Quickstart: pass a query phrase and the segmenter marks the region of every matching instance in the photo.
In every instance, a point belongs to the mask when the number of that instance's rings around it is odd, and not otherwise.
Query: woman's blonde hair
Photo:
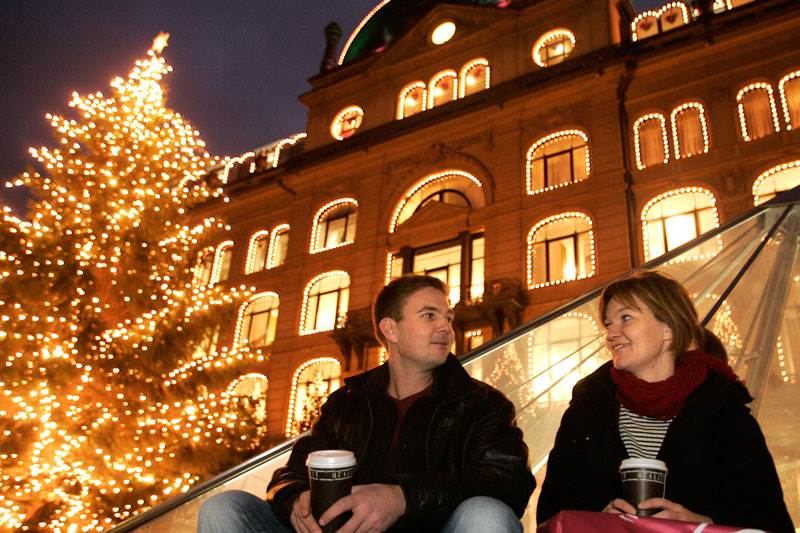
[[[659,272],[643,270],[632,273],[626,277],[613,282],[604,289],[599,302],[599,312],[602,324],[606,322],[606,310],[609,302],[614,298],[622,304],[639,310],[639,301],[647,306],[653,313],[657,320],[665,324],[671,329],[673,336],[670,347],[677,357],[689,350],[697,347],[704,339],[704,329],[699,322],[697,312],[685,288],[672,278]]]

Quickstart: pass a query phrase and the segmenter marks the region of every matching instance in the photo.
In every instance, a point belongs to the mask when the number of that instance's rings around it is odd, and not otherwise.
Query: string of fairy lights
[[[44,171],[23,173],[13,184],[28,187],[37,197],[26,222],[4,207],[0,224],[0,366],[0,435],[0,523],[9,530],[67,532],[103,530],[175,494],[186,491],[208,472],[190,467],[195,456],[199,465],[220,457],[253,449],[267,429],[254,423],[239,410],[230,394],[209,392],[216,379],[226,385],[238,366],[264,360],[259,353],[236,347],[197,357],[194,351],[200,331],[216,322],[216,313],[234,310],[251,295],[249,289],[192,284],[197,254],[228,227],[213,218],[192,224],[184,223],[189,207],[223,195],[199,179],[218,161],[207,154],[198,134],[180,115],[165,108],[162,79],[171,69],[160,55],[168,37],[163,34],[127,77],[111,81],[111,94],[72,95],[75,119],[46,115],[59,140],[57,148],[30,149]]]

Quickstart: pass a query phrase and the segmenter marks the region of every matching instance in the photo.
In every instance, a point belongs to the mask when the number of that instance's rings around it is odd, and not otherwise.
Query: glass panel
[[[335,325],[337,313],[338,292],[334,292],[332,293],[326,293],[319,296],[318,306],[315,319],[314,329],[329,329],[334,327]]]
[[[645,167],[664,163],[665,155],[663,136],[663,130],[659,119],[655,118],[644,121],[639,124],[639,134],[640,150],[642,166]]]
[[[265,268],[266,261],[268,248],[268,239],[265,235],[265,237],[259,238],[255,243],[255,256],[253,266],[253,270],[254,272],[262,270]]]
[[[357,212],[353,211],[355,212],[348,214],[346,221],[345,242],[354,242],[355,236],[356,226]]]
[[[229,247],[222,251],[220,270],[219,277],[218,281],[222,281],[227,280],[229,276],[232,256],[232,249],[233,248]]]
[[[690,107],[684,109],[676,115],[676,126],[681,157],[686,157],[704,152],[704,140],[700,115],[700,110],[695,107]]]
[[[287,230],[276,235],[276,241],[273,262],[272,267],[276,267],[284,264],[285,263],[288,250],[289,237],[289,233]]]
[[[587,167],[586,163],[588,155],[588,147],[584,145],[573,150],[573,180],[577,182],[587,178]]]
[[[769,95],[765,89],[761,88],[756,88],[749,91],[743,95],[741,101],[744,109],[744,113],[746,124],[746,130],[750,138],[755,140],[775,132],[774,128]]]
[[[484,274],[484,237],[480,237],[472,239],[472,258],[470,282],[470,297],[473,301],[480,300],[483,296],[485,283]]]
[[[542,284],[548,282],[547,273],[547,264],[546,247],[544,243],[538,243],[532,246],[532,254],[533,280],[534,284]]]
[[[325,237],[325,241],[324,248],[329,248],[337,245],[345,241],[345,234],[347,219],[346,217],[326,220]]]
[[[547,166],[546,170],[547,182],[547,186],[556,186],[564,183],[568,183],[572,181],[572,177],[571,173],[572,167],[571,163],[570,152],[565,152],[560,154],[547,157],[546,162]]]
[[[686,214],[672,217],[665,219],[666,232],[667,236],[667,246],[669,250],[673,249],[689,241],[697,236],[697,230],[693,214]]]

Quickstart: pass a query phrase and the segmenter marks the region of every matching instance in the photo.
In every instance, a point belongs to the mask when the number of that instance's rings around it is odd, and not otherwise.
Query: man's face
[[[452,324],[454,314],[444,293],[433,288],[425,287],[412,294],[406,301],[402,309],[402,318],[397,322],[393,322],[393,333],[388,340],[396,345],[398,358],[403,365],[425,371],[437,368],[445,362],[454,339]]]

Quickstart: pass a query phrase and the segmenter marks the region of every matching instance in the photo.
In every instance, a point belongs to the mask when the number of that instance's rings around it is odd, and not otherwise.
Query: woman
[[[654,517],[764,529],[775,533],[794,532],[771,455],[759,427],[746,406],[752,399],[727,362],[720,342],[699,324],[696,310],[684,288],[668,276],[652,271],[642,271],[608,285],[600,298],[600,316],[606,328],[606,344],[614,359],[575,385],[572,400],[563,417],[549,461],[537,512],[539,524],[563,509],[635,514],[635,508],[621,498],[620,461],[630,457],[656,458],[667,463],[668,472],[665,497],[646,500],[639,507],[661,509]]]

